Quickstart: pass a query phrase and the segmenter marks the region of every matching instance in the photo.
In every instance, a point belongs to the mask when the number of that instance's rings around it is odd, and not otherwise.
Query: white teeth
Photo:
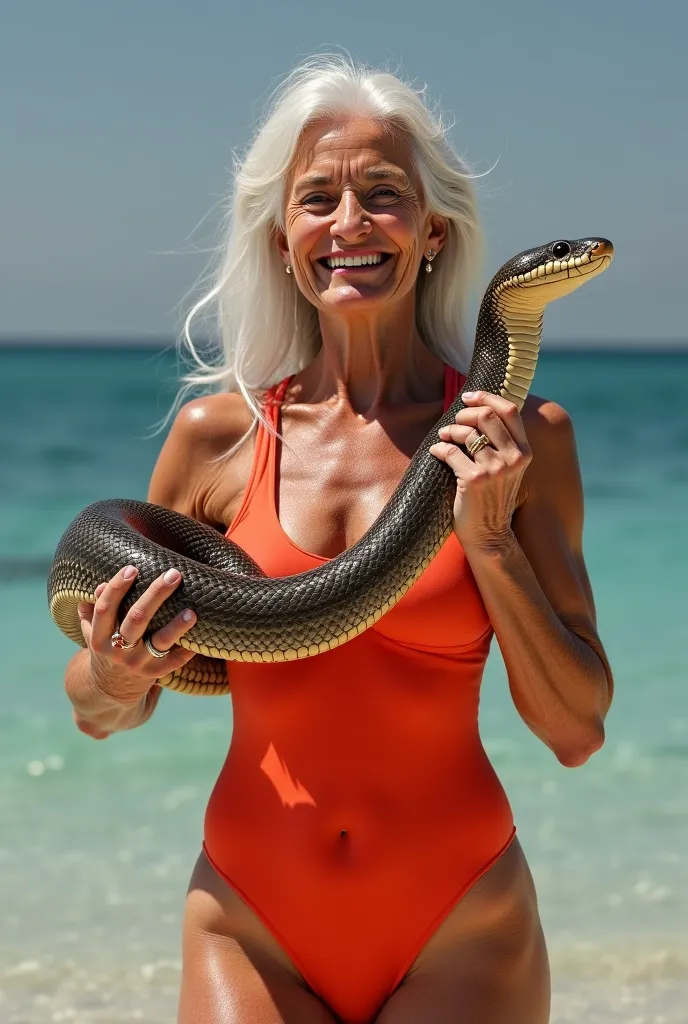
[[[359,256],[336,256],[327,258],[327,264],[330,269],[347,266],[355,266],[374,265],[380,263],[382,259],[382,253],[375,253],[375,254]]]

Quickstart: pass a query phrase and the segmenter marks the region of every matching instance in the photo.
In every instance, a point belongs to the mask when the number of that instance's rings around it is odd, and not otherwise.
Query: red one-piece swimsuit
[[[463,550],[453,533],[431,564],[402,599],[370,629],[336,649],[305,660],[271,664],[229,663],[234,721],[230,749],[210,799],[205,820],[204,848],[213,867],[259,916],[313,989],[345,1024],[371,1022],[440,923],[473,884],[499,858],[514,837],[513,817],[506,795],[486,755],[477,729],[480,685],[492,635],[490,622]],[[301,573],[327,560],[300,548],[283,532],[278,518],[279,440],[261,425],[258,429],[253,467],[243,504],[227,532],[272,577]],[[264,412],[276,429],[287,380],[269,393]],[[463,381],[455,370],[446,368],[445,409],[451,404]]]

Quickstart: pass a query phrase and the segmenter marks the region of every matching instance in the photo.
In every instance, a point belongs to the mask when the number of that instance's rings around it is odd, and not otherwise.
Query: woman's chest
[[[408,465],[408,459],[391,446],[383,443],[362,448],[349,447],[338,456],[336,445],[310,453],[307,459],[300,459],[296,453],[283,451],[280,463],[279,483],[275,487],[275,509],[282,529],[295,544],[308,552],[327,558],[334,557],[357,542],[373,524],[398,485]]]
[[[372,628],[375,633],[401,647],[441,654],[461,653],[462,657],[471,657],[474,651],[481,666],[485,658],[484,644],[491,629],[489,618],[466,556],[453,532],[430,564],[405,594]],[[317,568],[328,560],[301,545],[285,531],[274,512],[252,503],[245,516],[231,532],[230,537],[254,558],[263,571],[270,577],[298,575]],[[419,666],[420,675],[424,674],[425,666]],[[309,541],[314,534],[307,533]]]
[[[283,443],[278,440],[275,445],[274,500],[276,512],[283,530],[294,543],[306,551],[325,558],[334,557],[357,542],[373,524],[400,483],[412,457],[437,416],[434,409],[431,414],[404,422],[389,420],[358,423],[346,417],[335,417],[308,433],[285,429]]]
[[[305,573],[356,544],[375,522],[401,480],[413,454],[439,415],[433,408],[403,431],[378,422],[369,429],[323,429],[309,434],[285,429],[282,441],[273,436],[257,487],[249,493],[249,500],[228,536],[245,549],[270,577]],[[457,539],[452,534],[434,560],[401,600],[374,626],[375,631],[395,642],[413,648],[447,651],[469,648],[490,631],[489,619],[466,557]]]

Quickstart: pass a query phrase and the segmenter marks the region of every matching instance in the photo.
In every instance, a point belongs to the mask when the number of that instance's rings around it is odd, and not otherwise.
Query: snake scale
[[[449,467],[428,453],[441,425],[452,423],[463,404],[459,395],[418,448],[396,490],[374,524],[356,544],[322,566],[294,576],[270,579],[245,552],[213,529],[166,508],[127,499],[100,501],[86,507],[67,528],[57,547],[48,582],[49,610],[62,632],[84,647],[77,610],[78,602],[94,602],[95,587],[128,563],[138,566],[138,578],[119,608],[121,617],[150,584],[173,563],[183,573],[183,582],[150,621],[153,633],[184,608],[193,607],[199,619],[180,643],[197,654],[178,672],[159,678],[161,685],[193,694],[219,694],[229,691],[225,661],[275,662],[317,655],[350,640],[374,624],[408,591],[451,533],[455,478]],[[503,265],[487,287],[478,316],[474,348],[465,389],[500,394],[521,408],[532,382],[538,356],[545,305],[596,276],[610,264],[614,251],[611,242],[600,237],[572,241],[558,240],[518,254]]]

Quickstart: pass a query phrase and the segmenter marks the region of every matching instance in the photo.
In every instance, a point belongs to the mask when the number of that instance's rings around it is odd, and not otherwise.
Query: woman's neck
[[[314,362],[299,376],[305,401],[324,401],[335,397],[349,404],[355,413],[365,418],[373,417],[380,407],[441,400],[443,393],[443,364],[425,345],[415,325],[415,308],[400,309],[395,304],[393,308],[355,317],[337,317],[327,314],[320,315],[322,347]]]

